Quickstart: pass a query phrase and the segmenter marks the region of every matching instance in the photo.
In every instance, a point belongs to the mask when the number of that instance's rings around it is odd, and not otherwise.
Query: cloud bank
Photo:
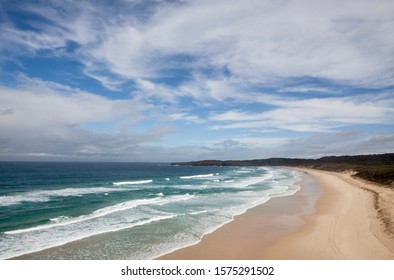
[[[168,161],[188,159],[217,158],[221,159],[278,156],[297,156],[314,157],[328,154],[393,152],[394,94],[394,4],[389,0],[378,1],[271,1],[200,0],[192,1],[71,1],[35,1],[1,2],[0,7],[0,77],[0,159],[28,158],[94,160]]]

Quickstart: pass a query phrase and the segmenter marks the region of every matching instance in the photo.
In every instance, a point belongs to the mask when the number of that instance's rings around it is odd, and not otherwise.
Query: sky
[[[329,155],[350,155],[394,152],[394,2],[390,0],[332,0],[328,1],[256,0],[146,0],[88,1],[60,0],[47,1],[0,0],[0,160],[169,162],[208,159],[246,159],[280,157],[316,158]]]

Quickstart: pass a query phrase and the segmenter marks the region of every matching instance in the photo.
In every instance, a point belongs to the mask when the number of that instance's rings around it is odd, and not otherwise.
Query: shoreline
[[[319,259],[323,260],[334,259],[394,259],[394,237],[391,231],[394,214],[394,208],[390,203],[394,195],[394,190],[384,188],[362,180],[354,178],[348,174],[309,169],[295,168],[306,174],[301,183],[301,189],[294,195],[274,198],[265,203],[250,209],[245,213],[235,217],[233,221],[221,227],[212,233],[205,235],[199,243],[175,251],[157,258],[171,260],[234,259],[296,259],[305,260]],[[323,190],[320,197],[318,189]]]
[[[274,197],[264,203],[249,209],[245,213],[235,216],[234,220],[222,226],[213,232],[203,236],[199,243],[182,248],[161,256],[156,259],[176,260],[181,259],[193,260],[216,259],[241,259],[245,260],[250,259],[263,259],[263,253],[262,248],[266,248],[278,239],[302,227],[305,222],[301,216],[315,213],[315,206],[316,202],[323,193],[323,189],[309,176],[303,174],[300,184],[302,187],[295,194],[287,196]]]

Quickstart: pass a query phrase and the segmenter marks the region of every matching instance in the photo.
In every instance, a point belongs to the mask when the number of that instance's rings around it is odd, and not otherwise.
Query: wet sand
[[[182,259],[193,260],[216,259],[262,259],[266,248],[271,244],[280,238],[302,227],[306,223],[301,216],[312,214],[315,210],[315,206],[316,202],[323,192],[322,188],[309,176],[304,175],[301,182],[302,187],[298,192],[291,196],[276,197],[271,199],[267,202],[251,209],[245,213],[236,217],[233,221],[221,227],[212,233],[205,235],[202,239],[200,243],[184,248],[175,251],[158,259]]]
[[[394,238],[390,230],[390,222],[394,216],[394,206],[392,205],[393,191],[353,178],[348,174],[302,169],[306,174],[301,183],[302,188],[295,195],[283,197],[274,198],[263,204],[249,210],[244,214],[237,216],[234,220],[210,234],[204,236],[198,244],[177,250],[158,259],[161,259],[262,259],[394,259]],[[379,199],[378,208],[376,193],[380,194]]]

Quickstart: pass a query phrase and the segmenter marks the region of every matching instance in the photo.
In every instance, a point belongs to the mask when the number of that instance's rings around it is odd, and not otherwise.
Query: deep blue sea
[[[213,231],[248,209],[278,196],[293,195],[299,188],[300,172],[281,168],[251,167],[205,167],[175,166],[159,163],[74,163],[0,162],[0,260],[20,256],[30,259],[151,259],[172,251],[198,242],[203,235]]]

